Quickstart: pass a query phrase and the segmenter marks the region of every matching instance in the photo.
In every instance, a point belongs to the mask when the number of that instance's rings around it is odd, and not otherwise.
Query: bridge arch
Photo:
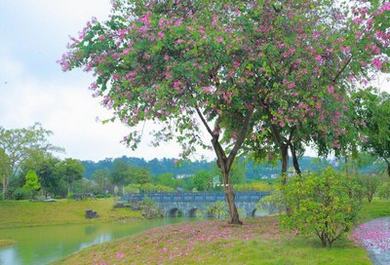
[[[200,210],[197,208],[193,208],[189,210],[188,215],[190,217],[197,217],[199,213]]]
[[[178,209],[180,208],[175,207],[170,209],[169,209],[168,213],[168,217],[179,217],[183,216],[183,214],[182,210]]]

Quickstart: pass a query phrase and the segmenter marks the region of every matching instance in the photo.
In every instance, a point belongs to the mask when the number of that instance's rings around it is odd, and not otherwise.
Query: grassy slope
[[[355,245],[347,239],[339,240],[332,249],[321,248],[317,239],[300,237],[279,230],[277,217],[268,217],[248,220],[243,227],[239,228],[215,221],[190,224],[173,225],[168,227],[152,229],[136,237],[131,237],[105,244],[95,246],[75,254],[59,262],[58,265],[114,264],[118,265],[125,264],[216,264],[291,265],[343,265],[347,264],[362,265],[367,265],[371,264],[365,250]],[[375,201],[370,204],[364,203],[359,219],[363,222],[368,220],[386,216],[390,216],[390,201]]]
[[[138,218],[142,216],[137,212],[131,211],[128,209],[113,209],[114,199],[99,199],[97,200],[74,201],[72,200],[61,200],[52,203],[21,201],[0,201],[0,228],[29,226],[46,225],[66,224],[77,223],[85,223],[104,222],[122,219],[133,218]],[[91,220],[87,220],[84,216],[86,209],[92,209],[98,212],[100,218]]]

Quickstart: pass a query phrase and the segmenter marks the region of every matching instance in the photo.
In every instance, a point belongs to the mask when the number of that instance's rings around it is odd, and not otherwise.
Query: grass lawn
[[[175,225],[159,228],[155,228],[135,237],[130,237],[117,241],[92,247],[75,254],[57,263],[59,265],[96,264],[115,265],[128,264],[240,264],[277,265],[310,265],[314,264],[333,265],[344,265],[348,264],[361,265],[367,265],[371,263],[364,249],[354,245],[353,243],[346,239],[337,242],[332,249],[321,248],[319,242],[314,239],[308,239],[285,232],[279,230],[277,217],[266,217],[264,218],[248,219],[243,226],[232,226],[220,221],[205,221],[197,223]]]
[[[140,213],[126,209],[113,209],[114,201],[113,199],[98,199],[96,200],[75,201],[73,200],[59,200],[51,203],[45,202],[15,201],[0,201],[0,229],[4,228],[30,226],[68,224],[105,222],[124,219],[137,218],[141,218]],[[96,219],[87,220],[84,215],[86,209],[92,209],[98,213],[100,217]]]
[[[390,215],[390,200],[387,201],[376,199],[370,203],[366,202],[364,203],[359,217],[360,223],[363,223],[369,220],[370,220],[383,217],[389,217]]]

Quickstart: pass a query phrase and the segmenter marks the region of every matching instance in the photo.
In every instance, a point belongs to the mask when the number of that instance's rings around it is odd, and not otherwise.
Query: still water
[[[158,220],[129,223],[109,223],[105,224],[63,225],[47,226],[20,228],[4,229],[0,229],[0,238],[16,240],[17,244],[11,247],[0,248],[0,265],[45,265],[62,258],[89,246],[109,241],[123,237],[136,234],[153,227],[182,222],[182,218],[171,218]]]

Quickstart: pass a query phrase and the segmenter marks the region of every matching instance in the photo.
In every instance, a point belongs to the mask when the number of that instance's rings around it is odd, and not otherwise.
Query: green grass
[[[355,245],[345,238],[336,243],[332,249],[322,248],[317,240],[293,235],[279,230],[277,216],[247,220],[253,227],[249,227],[250,233],[246,233],[248,229],[245,225],[241,227],[230,226],[220,222],[210,222],[194,223],[191,230],[187,224],[175,225],[158,229],[153,229],[135,237],[131,237],[100,245],[84,250],[57,263],[59,265],[114,264],[118,265],[133,264],[174,264],[178,265],[185,264],[219,264],[288,265],[343,265],[347,264],[362,265],[367,265],[371,264],[365,250]],[[216,227],[218,231],[214,234],[225,234],[220,231],[231,230],[235,231],[230,239],[203,239],[214,232],[212,227]],[[245,235],[251,235],[248,239]]]
[[[0,238],[0,248],[7,247],[11,246],[16,244],[16,241],[12,240],[7,240],[5,239],[1,240]]]
[[[113,199],[98,199],[96,200],[75,201],[73,200],[60,200],[56,202],[41,202],[19,201],[0,201],[0,213],[7,213],[5,214],[0,214],[0,229],[5,228],[31,226],[50,225],[68,224],[87,223],[106,222],[124,219],[141,218],[140,213],[123,208],[121,209],[113,209],[114,201]],[[96,219],[88,220],[84,216],[86,208],[96,210],[100,217]]]
[[[360,224],[361,223],[370,220],[383,217],[389,217],[390,215],[390,200],[385,201],[383,200],[373,200],[371,203],[365,202],[359,215]]]

